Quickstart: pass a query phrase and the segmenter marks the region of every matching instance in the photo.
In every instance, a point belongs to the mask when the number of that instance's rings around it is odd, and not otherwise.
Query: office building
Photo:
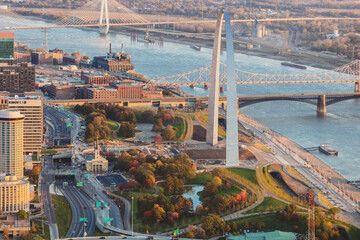
[[[0,91],[19,92],[31,91],[35,91],[35,67],[29,63],[13,64],[13,62],[5,62],[1,61],[0,64]],[[16,58],[12,60],[16,63]],[[13,59],[8,59],[11,60]]]
[[[7,103],[8,101],[8,110],[19,110],[24,117],[23,146],[23,152],[25,156],[30,153],[34,154],[40,153],[42,144],[43,136],[43,96],[28,96],[20,97],[16,96],[14,97],[9,97]]]
[[[0,173],[8,175],[14,175],[20,179],[23,177],[23,130],[24,115],[21,115],[19,111],[2,110],[0,113]]]
[[[24,178],[18,178],[15,176],[6,176],[4,173],[0,178],[0,210],[5,213],[16,213],[22,209],[28,212],[29,208],[30,186],[28,181]]]
[[[14,39],[15,37],[14,33],[13,33],[4,32],[0,33],[0,58],[10,59],[14,58]]]

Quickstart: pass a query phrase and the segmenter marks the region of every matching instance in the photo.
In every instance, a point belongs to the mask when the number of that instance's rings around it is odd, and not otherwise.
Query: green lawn
[[[274,198],[270,197],[265,197],[263,202],[258,206],[246,212],[247,214],[249,213],[264,212],[271,211],[284,210],[284,209],[287,204]]]
[[[57,225],[58,225],[59,235],[61,237],[66,235],[68,231],[72,221],[72,213],[70,205],[66,199],[65,197],[51,194],[51,200],[54,205],[55,209],[55,214]]]
[[[118,126],[118,124],[113,121],[106,121],[105,124],[109,127],[111,131],[113,131],[117,130]]]
[[[195,178],[190,180],[189,181],[188,179],[186,184],[197,184],[204,185],[208,182],[211,182],[212,180],[212,176],[210,172],[206,172],[202,173],[197,173]]]
[[[173,127],[174,127],[178,129],[176,136],[176,140],[181,140],[181,137],[185,129],[184,123],[182,119],[183,118],[177,117],[175,117],[175,124],[174,122]]]
[[[236,186],[231,186],[231,188],[226,190],[227,189],[220,190],[218,191],[218,195],[221,196],[225,195],[234,194],[234,193],[237,194],[241,193],[243,190],[240,188]]]
[[[257,185],[259,185],[257,179],[255,170],[244,168],[227,168],[227,170],[231,172],[241,176],[242,177],[247,179],[253,183]]]
[[[307,225],[306,226],[306,221],[304,220],[295,224],[290,221],[283,221],[276,218],[275,214],[267,214],[265,215],[254,216],[242,218],[235,220],[229,221],[226,223],[236,222],[238,229],[239,232],[244,230],[244,221],[248,222],[250,226],[250,230],[254,232],[254,229],[251,229],[251,225],[253,224],[260,223],[264,223],[265,225],[262,229],[261,231],[268,232],[277,230],[289,232],[293,232],[293,228],[296,224],[299,228],[298,232],[301,233],[306,233]]]

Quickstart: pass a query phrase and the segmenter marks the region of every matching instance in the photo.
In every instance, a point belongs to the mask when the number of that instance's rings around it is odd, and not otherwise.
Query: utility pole
[[[132,218],[132,237],[134,235],[133,232],[133,202],[134,198],[135,197],[131,196],[132,203],[131,204]]]

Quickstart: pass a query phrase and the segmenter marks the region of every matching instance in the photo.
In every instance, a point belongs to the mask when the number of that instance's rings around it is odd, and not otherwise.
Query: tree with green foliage
[[[136,134],[135,128],[135,124],[133,124],[129,122],[122,122],[120,127],[117,133],[118,136],[124,138],[130,138],[135,137],[135,132]]]
[[[22,209],[18,211],[17,216],[19,220],[23,220],[27,219],[27,212],[24,210]]]
[[[203,193],[202,193],[204,198],[211,197],[213,197],[217,195],[218,191],[218,190],[217,186],[212,183],[206,183],[204,187]]]

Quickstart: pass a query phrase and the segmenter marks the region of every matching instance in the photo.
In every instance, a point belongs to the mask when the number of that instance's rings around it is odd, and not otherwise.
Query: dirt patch
[[[188,154],[190,158],[194,160],[203,159],[212,159],[216,160],[221,159],[225,159],[226,157],[226,149],[224,148],[222,149],[187,149],[183,151]],[[249,151],[245,149],[239,148],[239,159],[242,160],[254,160],[256,159],[254,155]]]
[[[192,138],[193,140],[205,142],[206,140],[206,129],[200,125],[194,125],[193,128],[193,134]],[[218,137],[218,141],[220,141],[223,139],[220,137]]]

